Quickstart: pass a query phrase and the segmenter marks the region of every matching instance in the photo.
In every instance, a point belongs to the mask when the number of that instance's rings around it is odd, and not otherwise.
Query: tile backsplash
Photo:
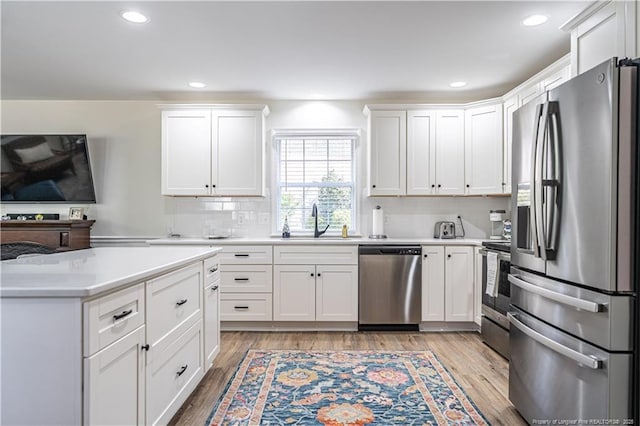
[[[359,205],[357,234],[367,236],[371,233],[372,223],[372,210],[379,204],[384,211],[384,232],[390,237],[432,237],[435,221],[450,220],[458,224],[457,215],[461,216],[466,236],[470,238],[487,238],[492,230],[489,220],[489,210],[505,209],[509,218],[509,198],[505,197],[378,197],[372,198],[362,197]],[[267,237],[277,232],[273,227],[272,200],[268,194],[264,197],[205,198],[182,197],[170,198],[167,210],[168,218],[166,234],[174,233],[187,237],[202,237],[212,235],[240,237]],[[457,234],[462,233],[458,225]]]

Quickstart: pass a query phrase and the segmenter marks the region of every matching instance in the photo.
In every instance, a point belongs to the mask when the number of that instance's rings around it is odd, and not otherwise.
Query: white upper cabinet
[[[162,194],[180,196],[264,196],[264,118],[269,109],[263,105],[221,106],[209,105],[164,105],[162,115]]]
[[[213,143],[212,172],[212,183],[214,187],[213,194],[222,196],[231,195],[260,196],[264,194],[263,187],[263,150],[263,116],[262,111],[248,110],[231,110],[217,111],[212,112],[212,139]]]
[[[164,110],[162,114],[162,195],[210,195],[211,171],[211,114],[209,110]]]
[[[504,180],[505,186],[504,184],[503,192],[507,194],[511,194],[511,164],[513,132],[513,113],[518,107],[518,102],[517,95],[513,95],[505,98],[503,105],[503,121],[504,155],[503,168]]]
[[[502,103],[470,108],[465,111],[465,179],[466,193],[474,195],[481,194],[501,194],[503,190],[503,150],[502,127],[503,112]]]
[[[563,25],[560,29],[571,33],[571,74],[575,76],[584,72],[612,57],[637,57],[636,23],[637,17],[636,13],[637,5],[635,1],[600,1],[592,3],[581,12]]]
[[[379,111],[370,111],[369,118],[369,145],[368,154],[369,172],[368,193],[372,196],[404,195],[406,191],[406,111]]]
[[[437,194],[442,195],[463,195],[465,192],[464,183],[465,179],[464,174],[465,170],[464,166],[465,152],[464,145],[465,141],[464,134],[464,110],[453,110],[437,111],[436,116],[436,165],[435,182]]]
[[[420,111],[407,111],[407,186],[406,191],[407,195],[432,195],[436,194],[436,140],[436,112],[433,110],[424,110]]]

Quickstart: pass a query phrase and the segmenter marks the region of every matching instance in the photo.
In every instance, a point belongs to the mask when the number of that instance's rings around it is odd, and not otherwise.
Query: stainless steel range
[[[510,303],[510,284],[508,280],[508,276],[510,269],[510,242],[491,241],[482,243],[483,249],[479,252],[483,255],[482,270],[482,313],[481,334],[484,342],[503,356],[509,359],[509,322],[507,316]],[[487,292],[490,266],[492,261],[496,263],[492,266],[495,270],[495,290]]]

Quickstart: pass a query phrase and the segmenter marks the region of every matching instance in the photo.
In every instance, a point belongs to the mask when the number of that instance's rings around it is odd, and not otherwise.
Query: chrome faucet
[[[318,226],[318,215],[317,206],[315,202],[312,207],[312,215],[315,219],[314,230],[314,238],[317,238],[326,232],[330,225],[329,223],[323,231],[319,231]]]

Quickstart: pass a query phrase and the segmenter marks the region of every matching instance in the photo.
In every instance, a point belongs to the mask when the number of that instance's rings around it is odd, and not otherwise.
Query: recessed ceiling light
[[[448,85],[453,88],[458,88],[466,86],[467,83],[462,81],[456,81],[458,82],[453,82]]]
[[[535,26],[540,25],[548,21],[548,17],[544,15],[532,15],[525,18],[521,23],[525,26]]]
[[[206,84],[199,82],[193,81],[188,83],[190,87],[195,88],[202,88],[206,87]]]
[[[135,11],[122,11],[120,14],[122,18],[130,22],[135,23],[145,23],[149,21],[149,20],[146,16],[139,12]]]

